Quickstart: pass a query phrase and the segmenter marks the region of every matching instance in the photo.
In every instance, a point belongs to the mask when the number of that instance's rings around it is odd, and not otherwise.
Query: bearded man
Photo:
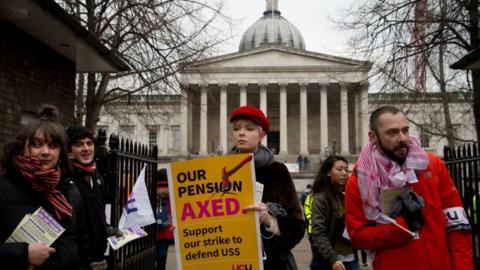
[[[354,247],[369,250],[373,261],[373,269],[405,269],[414,270],[419,269],[426,270],[442,269],[446,270],[473,269],[473,260],[470,227],[458,192],[442,160],[432,153],[425,152],[416,138],[409,135],[409,124],[405,116],[396,106],[384,106],[373,111],[370,118],[369,142],[362,151],[347,184],[345,200],[347,230]],[[397,192],[393,199],[386,200],[385,194],[393,190]]]

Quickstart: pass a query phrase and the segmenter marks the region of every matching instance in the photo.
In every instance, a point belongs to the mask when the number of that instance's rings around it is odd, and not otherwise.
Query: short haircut
[[[402,112],[398,107],[387,105],[388,106],[383,106],[378,108],[371,113],[369,123],[369,129],[375,131],[378,125],[378,120],[381,115],[387,113],[395,114],[399,113],[403,113]]]

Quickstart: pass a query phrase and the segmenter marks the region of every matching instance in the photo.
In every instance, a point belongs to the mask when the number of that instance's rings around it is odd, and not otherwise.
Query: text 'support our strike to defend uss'
[[[252,211],[242,211],[245,207],[255,202],[255,181],[252,155],[248,154],[206,158],[172,163],[168,169],[169,173],[169,186],[173,217],[175,228],[175,241],[177,253],[177,269],[207,269],[211,270],[220,269],[245,269],[260,270],[264,268],[261,259],[261,242],[257,214]]]

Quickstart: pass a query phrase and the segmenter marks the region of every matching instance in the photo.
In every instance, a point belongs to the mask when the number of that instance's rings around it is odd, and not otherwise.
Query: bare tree
[[[219,23],[229,23],[229,19],[222,14],[222,0],[83,0],[57,0],[66,10],[70,12],[97,38],[109,47],[113,53],[126,61],[130,67],[130,71],[116,74],[104,73],[97,73],[79,74],[77,81],[77,90],[76,113],[77,122],[81,122],[84,116],[86,126],[93,129],[99,119],[100,112],[103,106],[115,100],[134,94],[151,95],[180,93],[177,75],[184,65],[205,57],[212,55],[214,47],[230,37],[218,29]]]
[[[453,63],[469,51],[479,46],[479,0],[360,0],[355,2],[354,7],[349,9],[344,20],[339,22],[344,27],[354,33],[350,45],[359,52],[365,53],[370,60],[375,63],[373,76],[377,81],[378,91],[391,92],[414,92],[419,95],[429,92],[437,92],[442,100],[443,132],[433,131],[432,133],[446,137],[450,146],[459,138],[455,138],[449,105],[453,97],[459,93],[464,92],[471,93],[473,97],[472,103],[474,111],[475,126],[478,140],[480,133],[480,75],[478,71],[468,72],[451,70],[447,67],[447,63]]]

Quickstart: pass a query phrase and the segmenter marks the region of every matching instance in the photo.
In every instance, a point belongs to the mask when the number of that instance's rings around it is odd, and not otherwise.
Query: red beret
[[[265,133],[268,133],[270,128],[270,122],[263,112],[261,110],[254,106],[246,105],[248,106],[243,106],[239,107],[233,111],[231,115],[230,122],[231,123],[238,119],[247,119],[251,120],[262,128]]]

